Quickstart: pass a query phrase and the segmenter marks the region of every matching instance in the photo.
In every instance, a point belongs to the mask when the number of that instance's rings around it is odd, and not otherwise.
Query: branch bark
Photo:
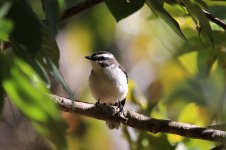
[[[114,115],[117,111],[117,107],[113,106],[107,106],[101,105],[101,106],[90,103],[86,103],[77,101],[75,101],[62,97],[55,95],[50,95],[53,99],[59,106],[59,108],[63,111],[74,113],[76,113],[94,118],[101,120],[109,120],[123,123],[124,125],[132,127],[141,130],[150,132],[155,134],[159,132],[163,133],[167,133],[174,134],[191,138],[199,139],[217,142],[226,142],[226,132],[224,131],[213,129],[206,128],[194,125],[169,120],[157,119],[148,117],[130,110],[124,110],[123,114],[124,118],[118,115]]]
[[[65,10],[61,17],[61,20],[64,20],[73,16],[79,13],[84,10],[92,7],[104,1],[102,0],[88,0],[81,2],[72,7]]]

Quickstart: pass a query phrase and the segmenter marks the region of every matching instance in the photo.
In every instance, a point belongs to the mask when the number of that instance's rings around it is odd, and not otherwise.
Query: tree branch
[[[88,0],[81,2],[72,7],[65,10],[61,17],[61,20],[64,20],[73,16],[79,13],[84,10],[92,7],[104,1],[102,0]]]
[[[159,132],[164,133],[169,133],[192,138],[205,140],[219,142],[225,142],[226,140],[226,132],[214,129],[210,129],[189,124],[174,121],[151,118],[135,112],[130,110],[125,110],[123,113],[124,117],[125,115],[126,120],[118,115],[113,115],[117,111],[117,107],[113,106],[102,106],[97,106],[94,104],[75,101],[55,95],[50,95],[53,99],[59,106],[59,108],[63,111],[81,114],[87,116],[101,120],[109,120],[122,123],[125,125],[141,130],[150,132],[155,134]]]

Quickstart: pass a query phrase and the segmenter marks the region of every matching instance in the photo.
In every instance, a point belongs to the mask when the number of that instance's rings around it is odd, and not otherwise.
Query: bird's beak
[[[86,56],[85,58],[90,60],[94,60],[93,59],[91,56]]]

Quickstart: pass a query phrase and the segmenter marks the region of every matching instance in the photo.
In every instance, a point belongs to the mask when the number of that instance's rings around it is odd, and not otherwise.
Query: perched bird
[[[97,101],[97,103],[109,105],[117,105],[119,106],[121,111],[123,110],[123,106],[125,105],[126,96],[128,91],[128,78],[124,68],[121,66],[115,58],[114,55],[109,52],[105,51],[99,51],[94,53],[90,56],[86,56],[85,58],[90,60],[92,68],[91,73],[89,77],[89,86],[91,93],[93,96]],[[120,123],[110,121],[106,121],[107,126],[111,129],[115,129],[114,128],[118,129],[120,125]]]

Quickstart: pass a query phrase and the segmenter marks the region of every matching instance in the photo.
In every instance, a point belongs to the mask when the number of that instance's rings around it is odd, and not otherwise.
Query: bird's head
[[[118,61],[115,59],[114,55],[109,52],[105,51],[100,51],[96,52],[89,56],[86,56],[85,58],[90,60],[91,62],[92,67],[94,70],[97,69],[105,68],[113,65],[118,65]]]

